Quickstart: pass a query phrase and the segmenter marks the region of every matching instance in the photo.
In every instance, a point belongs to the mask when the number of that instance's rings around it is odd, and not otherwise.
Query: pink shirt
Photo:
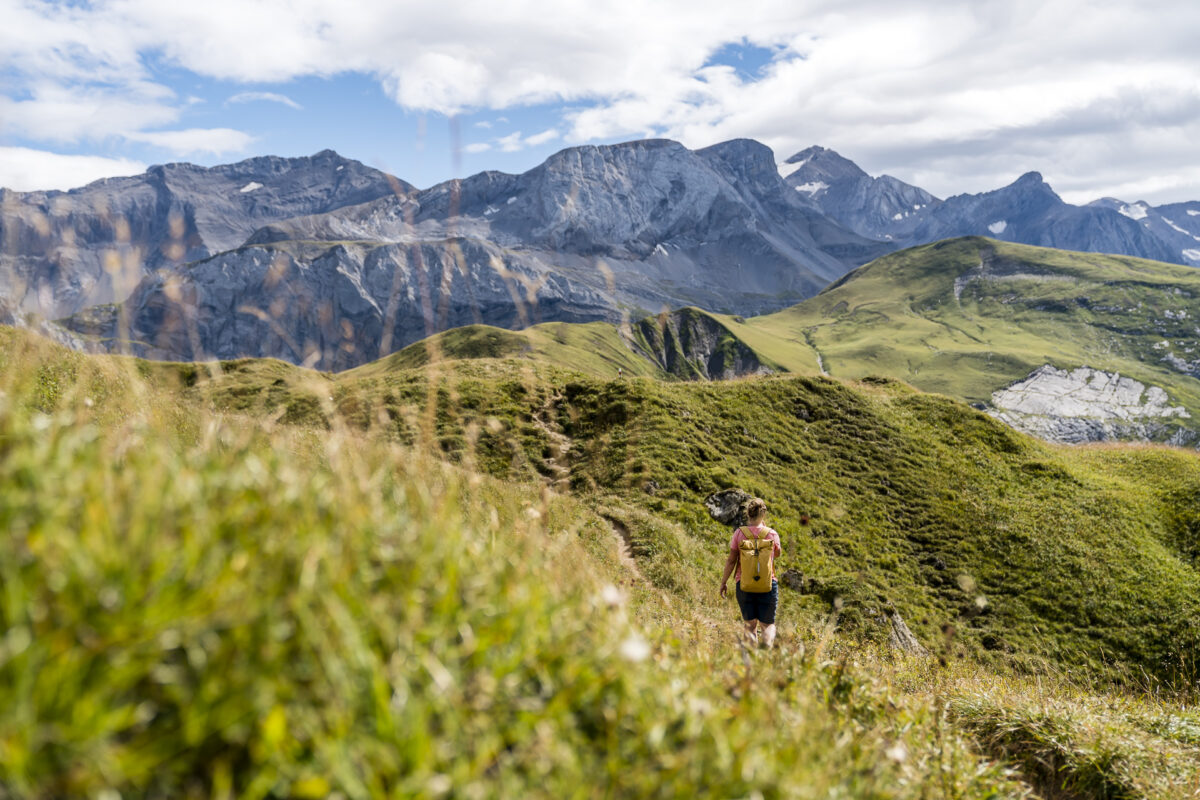
[[[744,526],[736,530],[731,540],[730,549],[732,553],[737,553],[742,541],[756,537],[743,531],[757,534],[757,538],[766,538],[773,540],[773,557],[778,558],[782,553],[780,538],[776,531],[764,525],[758,526]],[[741,574],[740,557],[736,562],[734,577],[735,581],[740,580]],[[774,573],[771,578],[774,579]]]

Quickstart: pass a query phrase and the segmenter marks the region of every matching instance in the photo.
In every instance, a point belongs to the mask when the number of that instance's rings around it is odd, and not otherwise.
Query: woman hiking
[[[776,632],[775,619],[778,601],[778,584],[774,571],[774,560],[782,553],[778,532],[764,525],[767,504],[760,498],[751,498],[745,506],[747,524],[736,529],[731,540],[720,588],[721,597],[727,596],[727,582],[731,574],[735,574],[736,587],[735,594],[751,644],[758,643],[761,628],[763,646],[770,648],[774,643]],[[743,589],[743,563],[757,574],[746,574],[746,585]]]

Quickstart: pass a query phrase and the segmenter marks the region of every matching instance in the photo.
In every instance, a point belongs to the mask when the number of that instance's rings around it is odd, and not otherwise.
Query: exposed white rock
[[[1052,441],[1072,443],[1118,439],[1161,440],[1183,443],[1189,440],[1191,432],[1163,424],[1166,420],[1191,418],[1183,406],[1172,406],[1165,391],[1159,387],[1149,387],[1131,378],[1085,367],[1067,371],[1044,365],[1019,382],[993,393],[990,415],[1021,431]]]
[[[248,193],[254,191],[258,189],[263,188],[263,184],[255,181],[251,181],[242,187],[239,191],[242,193]]]
[[[1166,393],[1160,387],[1149,387],[1131,378],[1086,367],[1081,367],[1071,371],[1057,369],[1045,364],[1023,380],[993,394],[993,403],[998,409],[1030,414],[1050,414],[1058,416],[1110,419],[1129,419],[1137,417],[1189,417],[1184,407],[1169,407]]]

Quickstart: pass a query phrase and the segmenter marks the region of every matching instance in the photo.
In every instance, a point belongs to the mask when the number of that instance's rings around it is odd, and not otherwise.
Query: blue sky
[[[994,188],[1037,169],[1069,200],[1081,202],[1107,195],[1158,202],[1200,198],[1200,168],[1193,143],[1200,140],[1200,4],[1169,0],[1136,6],[1091,0],[917,1],[899,4],[882,0],[761,0],[752,4],[634,0],[395,3],[262,0],[211,0],[200,6],[133,0],[57,3],[38,0],[0,0],[0,185],[21,189],[66,188],[100,177],[138,172],[150,164],[182,160],[211,165],[261,154],[306,155],[329,147],[421,186],[486,169],[525,171],[561,147],[664,135],[696,148],[738,136],[754,137],[774,148],[780,160],[812,143],[834,148],[874,174],[889,173],[941,195]]]

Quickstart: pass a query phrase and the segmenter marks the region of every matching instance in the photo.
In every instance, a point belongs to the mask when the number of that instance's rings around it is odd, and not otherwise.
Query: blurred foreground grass
[[[1104,695],[1083,697],[1057,681],[1019,686],[964,661],[906,660],[841,637],[822,615],[793,614],[784,619],[780,651],[747,653],[733,646],[736,625],[729,605],[716,605],[686,563],[699,556],[644,512],[611,495],[601,503],[550,493],[540,482],[500,481],[340,423],[329,394],[322,425],[300,426],[218,411],[175,383],[175,369],[130,360],[89,358],[0,331],[0,488],[0,797],[877,797],[1021,797],[1035,787],[1049,797],[1187,797],[1186,779],[1157,768],[1155,743],[1194,760],[1193,716],[1164,700],[1153,713],[1103,716]],[[671,577],[658,562],[635,574],[619,559],[609,519],[622,519],[679,570]],[[1066,732],[1055,739],[1024,723],[1028,709],[1046,709]],[[1104,782],[1081,783],[1097,746],[1112,741]],[[1100,730],[1112,718],[1141,737],[1115,739]],[[1058,759],[1049,777],[1028,768],[1052,754]]]

